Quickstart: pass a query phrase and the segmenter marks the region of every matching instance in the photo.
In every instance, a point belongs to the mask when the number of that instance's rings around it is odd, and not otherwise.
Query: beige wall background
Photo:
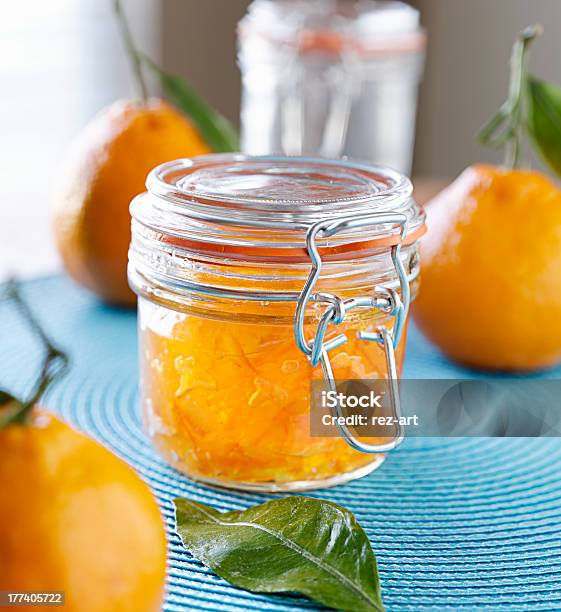
[[[539,22],[545,26],[545,34],[532,48],[531,69],[542,77],[554,80],[561,84],[561,0],[416,0],[415,5],[421,10],[423,21],[429,32],[428,62],[421,92],[417,129],[415,172],[422,175],[453,176],[475,160],[496,161],[501,159],[501,154],[483,149],[473,138],[479,127],[502,102],[507,95],[510,49],[516,33],[531,23]]]
[[[236,24],[245,12],[251,0],[161,0],[163,14],[162,19],[163,29],[161,55],[164,66],[169,70],[186,77],[196,90],[205,96],[207,100],[229,118],[237,123],[239,119],[240,78],[236,60]]]
[[[499,153],[483,149],[473,140],[478,128],[506,97],[510,49],[516,33],[529,23],[540,22],[546,26],[545,36],[535,45],[532,56],[532,67],[536,73],[561,82],[561,0],[408,0],[421,10],[423,23],[430,34],[425,78],[421,89],[417,129],[417,142],[414,172],[418,175],[442,177],[454,176],[474,160],[495,161],[502,157]],[[163,18],[162,57],[167,68],[184,75],[218,108],[230,118],[237,121],[239,110],[239,74],[235,60],[235,24],[245,11],[250,0],[162,0]]]

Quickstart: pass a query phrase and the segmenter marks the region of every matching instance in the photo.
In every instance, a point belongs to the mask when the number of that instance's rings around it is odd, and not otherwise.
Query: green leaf
[[[144,54],[142,58],[148,67],[155,72],[159,79],[163,89],[170,101],[188,117],[192,120],[207,144],[216,152],[225,152],[238,151],[240,147],[238,132],[228,120],[212,108],[198,96],[194,90],[181,78],[167,73],[161,69]]]
[[[0,389],[0,409],[7,407],[10,404],[18,401],[14,396],[9,393],[5,391]]]
[[[326,606],[352,612],[383,612],[376,562],[369,540],[352,513],[343,507],[328,501],[299,496],[293,496],[271,501],[245,510],[222,513],[208,506],[185,499],[175,499],[177,530],[185,547],[196,558],[232,584],[251,591],[270,593],[293,592],[302,594]]]
[[[528,113],[527,122],[529,131],[536,147],[544,160],[558,176],[561,176],[561,88],[556,85],[537,78],[533,76],[528,76]]]
[[[23,404],[15,397],[8,392],[0,389],[0,429],[4,428],[16,421],[24,410],[25,408]]]

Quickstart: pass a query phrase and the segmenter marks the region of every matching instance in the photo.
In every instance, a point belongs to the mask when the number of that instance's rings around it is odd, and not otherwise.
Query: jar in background
[[[239,63],[242,75],[242,99],[241,118],[243,151],[250,154],[320,155],[327,157],[345,156],[395,168],[406,174],[410,174],[413,150],[418,86],[424,66],[425,35],[419,24],[419,12],[415,9],[398,1],[350,0],[254,0],[238,27]]]
[[[310,382],[314,380],[390,378],[394,382],[402,368],[408,305],[418,271],[417,239],[424,230],[424,215],[411,198],[411,183],[397,172],[346,161],[225,154],[173,161],[159,166],[148,176],[147,192],[134,199],[129,281],[139,298],[139,333],[142,407],[146,429],[157,448],[170,463],[193,478],[209,483],[251,490],[301,490],[331,485],[364,475],[380,464],[384,452],[400,443],[398,439],[366,445],[343,432],[343,437],[317,437],[310,434]]]

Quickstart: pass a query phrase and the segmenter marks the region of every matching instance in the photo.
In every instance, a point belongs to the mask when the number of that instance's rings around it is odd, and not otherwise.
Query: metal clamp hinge
[[[368,444],[357,439],[340,418],[335,420],[339,432],[348,444],[358,450],[368,453],[386,452],[398,446],[404,438],[403,428],[400,422],[401,412],[395,352],[402,335],[410,304],[410,291],[408,277],[401,258],[401,244],[407,232],[407,217],[398,213],[381,213],[375,214],[347,216],[332,220],[317,222],[309,228],[306,238],[306,247],[312,263],[312,269],[298,300],[295,317],[295,336],[298,347],[309,357],[312,366],[321,365],[328,392],[337,390],[328,352],[348,341],[346,334],[340,334],[325,342],[325,335],[330,324],[339,325],[344,321],[347,313],[355,308],[366,308],[378,310],[394,318],[394,323],[391,329],[382,324],[375,332],[359,331],[358,338],[378,343],[384,350],[387,367],[390,403],[396,426],[396,434],[388,443]],[[343,230],[372,225],[390,226],[399,229],[399,241],[391,247],[391,258],[399,280],[400,292],[381,286],[376,286],[372,295],[344,300],[330,293],[314,293],[313,291],[321,273],[322,261],[315,241],[318,236],[329,237]],[[304,326],[306,308],[310,302],[326,303],[327,307],[319,321],[314,338],[308,342],[305,336]],[[343,417],[341,407],[337,402],[333,416]]]

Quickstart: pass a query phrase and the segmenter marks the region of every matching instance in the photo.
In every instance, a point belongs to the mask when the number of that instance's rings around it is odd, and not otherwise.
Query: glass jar
[[[384,452],[399,444],[400,438],[365,444],[343,430],[342,437],[317,437],[310,434],[310,381],[320,378],[332,386],[334,379],[398,378],[403,360],[408,306],[419,268],[417,240],[424,230],[424,212],[412,201],[410,181],[395,171],[342,160],[249,156],[226,154],[173,161],[157,167],[147,178],[147,191],[132,202],[132,242],[129,257],[129,282],[139,297],[141,401],[146,430],[158,450],[173,466],[200,481],[236,488],[267,491],[300,490],[332,485],[366,474],[382,462]]]
[[[239,62],[242,78],[241,122],[243,151],[250,154],[320,155],[326,157],[346,156],[393,167],[405,173],[410,173],[413,150],[418,86],[423,72],[426,38],[419,24],[419,11],[402,2],[382,0],[254,0],[238,27]]]

